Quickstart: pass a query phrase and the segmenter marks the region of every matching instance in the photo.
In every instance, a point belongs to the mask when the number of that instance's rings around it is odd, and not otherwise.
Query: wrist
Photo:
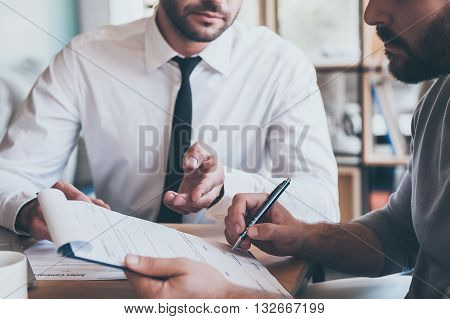
[[[308,249],[307,248],[309,243],[309,239],[313,236],[313,225],[300,221],[297,220],[295,226],[294,225],[295,233],[293,234],[293,238],[295,238],[294,248],[294,252],[293,256],[301,258],[306,258],[305,253]]]

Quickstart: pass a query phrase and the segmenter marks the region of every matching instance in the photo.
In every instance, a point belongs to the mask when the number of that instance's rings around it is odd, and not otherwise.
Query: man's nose
[[[364,14],[364,19],[366,23],[373,26],[380,25],[386,25],[390,24],[390,20],[389,7],[391,0],[369,0],[367,7]]]

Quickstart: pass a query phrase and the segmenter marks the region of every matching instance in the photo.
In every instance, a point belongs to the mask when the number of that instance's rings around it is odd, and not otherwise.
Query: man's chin
[[[401,63],[390,61],[388,68],[389,68],[389,71],[397,80],[407,84],[416,84],[421,82],[425,80],[424,78],[424,74],[415,68],[415,66],[408,63]]]
[[[213,41],[219,37],[223,32],[223,30],[219,28],[214,28],[207,26],[197,26],[193,27],[190,27],[189,30],[185,30],[184,35],[190,40],[197,42],[204,42],[208,43]]]

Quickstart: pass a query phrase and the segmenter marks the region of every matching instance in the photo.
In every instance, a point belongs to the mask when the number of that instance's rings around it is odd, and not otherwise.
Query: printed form
[[[229,281],[245,287],[289,296],[288,292],[270,273],[267,269],[248,252],[238,251],[232,251],[229,245],[222,244],[208,241],[199,237],[183,233],[168,227],[115,212],[88,203],[76,201],[67,201],[62,193],[58,193],[51,190],[39,194],[38,198],[43,208],[45,218],[49,226],[50,233],[57,247],[61,247],[69,243],[75,256],[80,258],[117,266],[122,266],[126,255],[131,254],[161,258],[187,258],[211,265],[223,274]],[[57,226],[59,230],[51,230]]]

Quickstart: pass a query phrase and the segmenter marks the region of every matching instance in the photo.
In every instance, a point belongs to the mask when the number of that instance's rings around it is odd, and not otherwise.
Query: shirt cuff
[[[211,204],[208,208],[208,209],[214,206],[223,198],[225,193],[224,188],[224,187],[223,185],[218,196],[217,197]]]
[[[22,235],[30,235],[26,233],[17,229],[16,229],[15,225],[18,213],[25,204],[36,198],[36,193],[31,191],[25,191],[14,195],[8,198],[3,202],[2,209],[0,213],[0,225],[12,231],[17,234]]]

